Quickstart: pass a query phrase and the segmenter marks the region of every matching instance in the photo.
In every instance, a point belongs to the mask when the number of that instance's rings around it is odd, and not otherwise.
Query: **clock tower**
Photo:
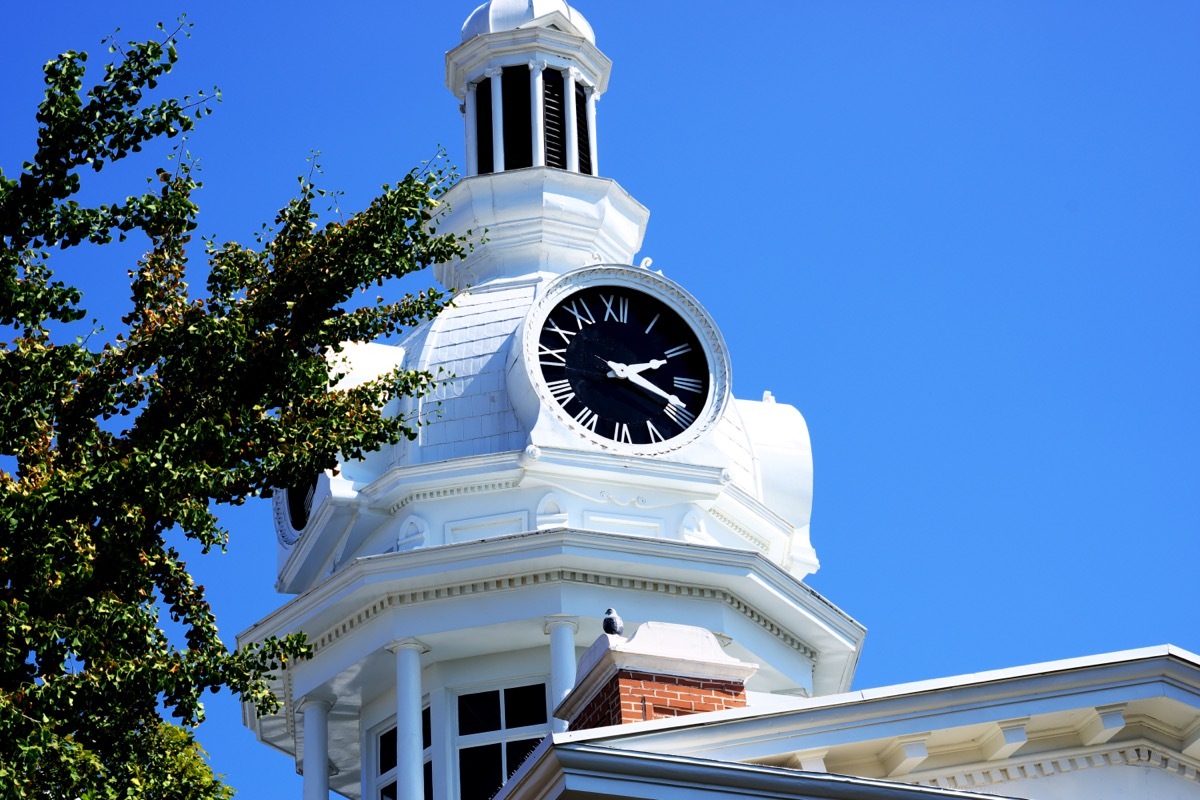
[[[285,708],[271,717],[244,716],[261,740],[295,757],[310,800],[335,792],[350,798],[489,798],[547,732],[566,729],[554,712],[576,682],[576,660],[601,633],[606,609],[618,609],[630,634],[646,621],[702,627],[715,634],[728,658],[759,665],[745,685],[747,705],[767,707],[777,695],[822,695],[848,690],[865,629],[802,582],[819,565],[809,537],[813,465],[806,426],[797,409],[771,400],[745,401],[732,395],[731,360],[716,320],[681,286],[636,258],[649,213],[615,181],[600,174],[596,109],[612,70],[585,18],[562,0],[490,0],[467,17],[460,42],[446,57],[446,85],[462,104],[468,174],[445,195],[444,231],[486,231],[486,239],[459,261],[437,267],[436,280],[457,292],[452,305],[395,344],[349,348],[349,379],[369,378],[400,365],[442,376],[432,394],[398,403],[389,411],[420,421],[419,438],[351,462],[274,498],[279,591],[295,597],[239,637],[240,644],[297,631],[307,632],[315,656],[280,673],[276,686]]]

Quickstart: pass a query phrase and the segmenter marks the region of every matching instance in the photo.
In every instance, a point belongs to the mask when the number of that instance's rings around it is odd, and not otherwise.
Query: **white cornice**
[[[530,475],[549,482],[559,475],[587,479],[594,482],[597,477],[603,477],[603,484],[612,484],[671,489],[715,497],[730,487],[727,471],[719,467],[705,466],[669,461],[660,458],[552,447],[530,447],[522,455],[521,463]]]
[[[655,592],[720,601],[784,645],[814,661],[814,689],[827,693],[847,684],[865,634],[863,627],[763,556],[748,551],[658,539],[566,529],[556,529],[363,558],[354,561],[316,587],[295,598],[237,637],[240,645],[300,630],[312,631],[318,650],[354,628],[365,625],[388,609],[461,595],[517,590],[546,583],[610,586],[622,590]]]
[[[487,34],[475,37],[448,52],[446,56],[446,87],[462,101],[465,85],[480,76],[487,67],[524,64],[531,60],[544,60],[559,68],[578,66],[601,94],[606,91],[612,63],[593,43],[570,33],[547,28],[531,27]]]
[[[525,587],[560,584],[576,584],[669,594],[677,597],[719,600],[760,627],[791,649],[815,663],[820,655],[817,649],[807,644],[801,637],[774,621],[735,593],[722,589],[667,580],[642,579],[598,571],[559,569],[508,575],[501,577],[457,583],[446,583],[420,590],[392,592],[376,597],[311,639],[314,655],[335,643],[339,638],[369,623],[392,608],[418,605],[450,598],[520,589]]]
[[[1159,768],[1193,782],[1200,782],[1196,763],[1165,751],[1162,746],[1145,740],[1136,742],[1123,742],[1117,746],[1093,749],[1083,752],[1043,753],[1031,758],[1010,760],[998,765],[972,765],[950,769],[933,770],[907,777],[913,782],[942,788],[977,791],[996,785],[1034,778],[1040,778],[1093,768],[1129,765]]]
[[[493,799],[525,798],[551,800],[570,792],[583,796],[686,798],[701,792],[707,797],[723,791],[731,797],[766,797],[801,800],[915,800],[923,798],[982,800],[978,793],[838,775],[796,772],[790,769],[732,762],[718,762],[671,755],[613,750],[590,745],[562,743],[562,733],[545,739]]]
[[[790,710],[756,714],[752,708],[724,711],[722,720],[710,721],[702,728],[689,726],[687,720],[632,724],[604,741],[612,746],[689,754],[720,759],[761,759],[822,748],[830,751],[825,760],[836,761],[836,746],[877,741],[885,749],[887,740],[924,733],[1006,722],[1026,717],[1070,714],[1167,697],[1200,715],[1200,657],[1170,645],[1137,650],[801,700]],[[1074,727],[1062,732],[1083,741],[1087,739],[1086,718],[1075,717]]]
[[[515,480],[521,474],[520,451],[510,451],[501,453],[465,457],[422,464],[392,468],[360,490],[359,495],[372,507],[394,514],[419,496],[453,488],[462,492],[480,490],[476,486]]]
[[[502,278],[524,276],[537,272],[558,274],[603,261],[628,265],[643,242],[649,211],[613,179],[548,167],[527,167],[465,177],[445,193],[438,229],[474,240],[486,231],[487,243],[458,259],[438,265],[434,271],[437,281],[448,288],[475,285]]]

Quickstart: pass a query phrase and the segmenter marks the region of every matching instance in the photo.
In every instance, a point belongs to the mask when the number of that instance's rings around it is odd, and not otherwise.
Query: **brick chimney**
[[[555,711],[555,718],[567,720],[572,731],[746,706],[744,683],[758,670],[758,665],[740,661],[725,654],[715,636],[703,628],[659,622],[648,622],[641,625],[632,638],[602,634],[580,660],[577,670],[578,679],[574,688]]]

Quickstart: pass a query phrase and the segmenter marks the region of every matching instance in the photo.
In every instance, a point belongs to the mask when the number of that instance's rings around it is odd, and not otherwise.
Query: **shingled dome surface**
[[[576,30],[572,31],[595,44],[595,35],[590,25],[580,12],[572,8],[562,0],[491,0],[477,7],[463,24],[461,41],[465,42],[480,35],[518,29],[556,12],[561,15]]]

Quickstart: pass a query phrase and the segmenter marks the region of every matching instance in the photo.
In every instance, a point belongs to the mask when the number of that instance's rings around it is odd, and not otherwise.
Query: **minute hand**
[[[625,379],[645,390],[666,399],[669,403],[678,407],[685,407],[684,403],[677,397],[668,393],[646,379],[626,365],[613,362],[607,362],[608,366],[612,369],[615,376]]]

